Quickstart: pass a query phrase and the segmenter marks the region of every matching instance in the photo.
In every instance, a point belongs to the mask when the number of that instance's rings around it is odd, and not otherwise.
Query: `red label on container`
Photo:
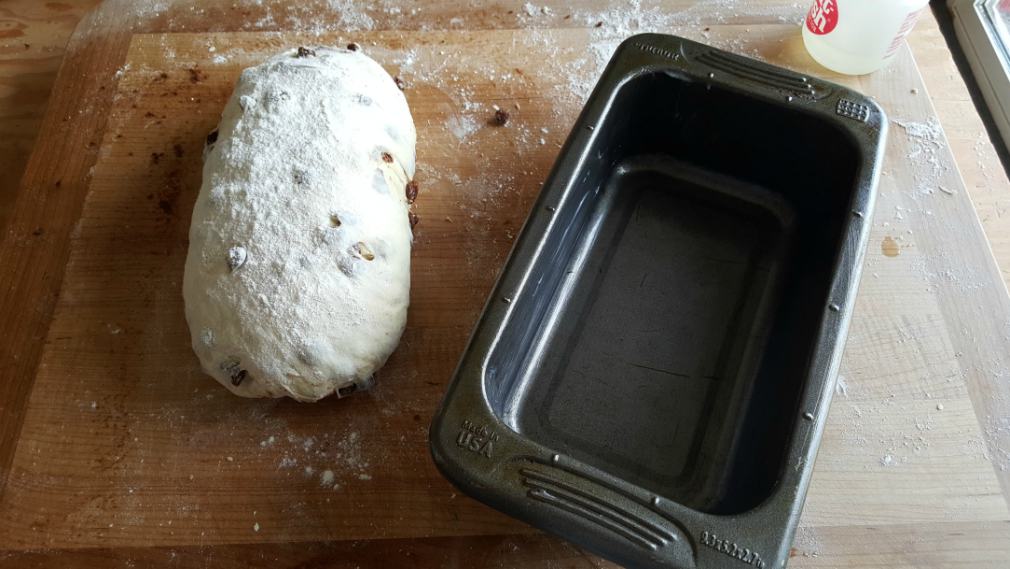
[[[908,14],[900,27],[885,54],[885,58],[892,56],[900,46],[903,40],[913,28],[922,11],[922,9]]]
[[[820,35],[828,34],[836,27],[838,19],[838,5],[837,0],[814,0],[813,4],[808,12],[806,20],[806,25],[809,31],[815,34]]]

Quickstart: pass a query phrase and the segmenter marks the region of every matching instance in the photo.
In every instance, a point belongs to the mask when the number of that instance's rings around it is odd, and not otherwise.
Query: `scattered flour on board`
[[[327,487],[335,487],[335,473],[331,470],[327,469],[320,473],[320,485]]]
[[[369,470],[374,460],[358,430],[332,437],[329,433],[313,436],[300,436],[290,432],[283,436],[269,436],[264,442],[273,439],[274,443],[270,445],[259,444],[261,449],[275,448],[270,451],[281,453],[278,465],[278,470],[289,470],[301,465],[300,473],[308,479],[317,475],[321,486],[340,490],[342,486],[341,482],[351,478],[366,481],[373,479]]]
[[[1003,416],[999,417],[988,416],[983,423],[983,428],[985,436],[985,441],[983,441],[983,447],[989,452],[985,455],[997,466],[1001,472],[1006,472],[1010,471],[1010,447],[1004,442],[1010,440],[1010,417]],[[988,445],[984,444],[988,441]]]
[[[269,8],[265,15],[247,28],[252,30],[261,29],[286,29],[303,31],[318,34],[339,30],[348,32],[373,30],[375,26],[375,21],[364,7],[365,3],[348,0],[310,0],[306,1],[288,3],[281,6],[266,6]],[[318,17],[320,13],[333,14],[338,16],[336,23],[325,23]],[[235,3],[239,5],[265,6],[261,0],[246,0]]]
[[[849,387],[846,379],[844,375],[838,374],[835,388],[836,394],[842,395],[843,397],[848,398],[849,394]]]
[[[531,47],[544,54],[543,63],[556,75],[565,79],[555,95],[572,97],[580,103],[585,100],[619,43],[631,35],[649,32],[672,33],[695,39],[748,56],[763,59],[762,55],[744,34],[712,34],[708,31],[712,24],[735,23],[756,18],[798,24],[802,19],[808,6],[798,2],[788,5],[764,6],[737,0],[721,0],[700,3],[676,11],[639,0],[612,3],[603,9],[575,9],[565,12],[572,22],[588,29],[591,35],[588,51],[581,46],[563,46],[554,41],[555,34],[547,29],[557,25],[557,14],[529,3],[515,15],[519,26],[534,30],[529,34]]]
[[[913,170],[913,178],[915,182],[915,194],[921,196],[930,195],[940,188],[940,178],[950,168],[941,161],[940,150],[944,148],[944,137],[942,128],[936,118],[932,117],[926,122],[917,122],[892,118],[892,122],[902,128],[907,136],[908,144],[907,158],[915,166]]]
[[[447,127],[457,140],[462,141],[466,140],[469,136],[478,130],[479,126],[477,122],[473,117],[454,115],[447,120]]]
[[[793,547],[798,555],[805,557],[818,557],[823,549],[822,543],[815,529],[808,526],[798,526],[796,532],[794,539]]]

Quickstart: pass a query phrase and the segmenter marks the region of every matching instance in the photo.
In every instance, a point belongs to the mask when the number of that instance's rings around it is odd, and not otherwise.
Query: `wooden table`
[[[947,144],[927,122],[920,121],[927,89],[937,107],[951,147],[998,260],[1010,252],[998,236],[1010,236],[1002,215],[1010,190],[991,149],[980,137],[980,124],[948,57],[946,53],[931,17],[914,32],[911,44],[925,75],[925,87],[907,64],[858,81],[856,87],[880,94],[883,85],[909,85],[908,97],[888,91],[897,155],[932,153],[938,160],[928,186],[951,200],[934,205],[937,215],[900,191],[903,185],[917,183],[915,175],[886,164],[872,247],[863,288],[843,371],[845,378],[833,407],[823,452],[818,463],[801,530],[797,538],[795,566],[824,567],[878,566],[883,567],[1004,567],[1010,533],[1006,507],[1007,423],[1005,338],[996,315],[1010,314],[1005,289],[995,290],[985,243],[974,224],[974,215],[963,196],[957,172],[948,168]],[[110,508],[137,513],[129,495],[119,493],[116,480],[95,479],[84,471],[65,500],[80,500],[92,494],[98,500],[70,509],[83,523],[46,518],[45,508],[60,509],[61,503],[33,502],[30,512],[36,522],[20,524],[27,516],[9,496],[32,496],[35,488],[46,488],[48,476],[67,475],[35,466],[33,452],[51,462],[54,451],[65,452],[75,433],[65,434],[58,420],[67,410],[59,395],[66,389],[85,406],[71,411],[82,416],[79,425],[108,434],[119,448],[141,449],[147,441],[119,439],[129,433],[157,439],[163,435],[121,409],[148,408],[157,402],[127,394],[119,400],[95,402],[92,408],[72,388],[87,389],[107,359],[94,350],[93,335],[99,332],[109,336],[99,344],[113,355],[122,330],[142,329],[149,323],[132,321],[151,305],[150,317],[164,323],[167,336],[178,338],[181,333],[171,285],[154,290],[150,302],[117,314],[117,320],[106,320],[105,302],[89,313],[88,299],[113,299],[94,287],[98,282],[115,296],[121,284],[107,280],[72,281],[61,289],[62,263],[45,270],[54,260],[48,257],[37,259],[44,269],[23,268],[34,280],[16,285],[34,303],[27,307],[8,304],[0,312],[0,319],[14,319],[7,329],[29,332],[0,350],[0,366],[4,379],[35,378],[35,399],[29,407],[33,420],[29,423],[26,446],[16,450],[14,437],[0,441],[1,473],[8,478],[7,461],[17,452],[14,472],[20,476],[17,486],[9,486],[0,511],[0,527],[9,529],[9,540],[0,545],[0,565],[65,566],[69,564],[100,567],[133,563],[190,565],[217,559],[217,565],[241,566],[273,560],[288,565],[311,562],[371,566],[415,565],[421,566],[497,564],[507,566],[596,566],[602,562],[548,537],[543,537],[468,500],[444,493],[448,490],[427,474],[420,478],[435,485],[426,491],[404,494],[403,498],[370,498],[367,478],[348,483],[367,494],[362,499],[333,498],[349,507],[366,503],[411,505],[427,515],[424,539],[403,537],[417,533],[410,516],[398,520],[384,511],[377,530],[386,539],[369,539],[368,523],[342,511],[326,510],[320,519],[336,526],[321,527],[288,527],[284,535],[268,533],[282,523],[280,504],[271,504],[267,495],[259,512],[249,504],[215,522],[230,502],[226,489],[219,489],[211,502],[217,510],[202,513],[189,511],[168,489],[144,496],[154,504],[146,514],[160,517],[170,505],[173,513],[162,520],[122,520],[104,515]],[[472,30],[530,28],[535,31],[485,36],[488,48],[502,48],[508,36],[529,41],[581,42],[579,29],[592,31],[597,20],[604,26],[632,30],[635,16],[660,21],[675,29],[750,55],[756,55],[801,68],[810,64],[789,40],[789,28],[776,27],[803,15],[791,2],[765,2],[745,5],[724,1],[701,7],[685,1],[671,1],[661,13],[646,8],[608,9],[591,1],[572,10],[559,4],[545,8],[518,3],[461,14],[452,2],[426,4],[418,14],[410,14],[410,7],[385,6],[382,10],[365,12],[349,9],[350,26],[367,25],[372,28]],[[187,142],[193,128],[214,118],[196,116],[204,108],[198,104],[185,107],[193,119],[169,121],[150,98],[158,94],[145,80],[146,75],[123,69],[124,83],[118,87],[120,95],[136,97],[136,105],[152,116],[138,115],[128,106],[113,104],[113,118],[103,141],[81,139],[82,164],[51,165],[36,157],[29,181],[35,190],[45,186],[57,203],[74,203],[60,194],[63,178],[56,172],[84,168],[87,161],[99,161],[92,181],[84,185],[101,189],[96,200],[90,202],[72,240],[79,244],[70,257],[72,275],[100,274],[109,235],[101,215],[121,207],[100,197],[114,191],[124,175],[138,183],[161,183],[164,174],[147,178],[148,156],[160,139],[145,133],[146,120]],[[428,297],[416,298],[412,321],[419,324],[418,335],[406,337],[407,346],[430,345],[429,358],[452,359],[465,337],[465,322],[472,318],[492,275],[473,275],[461,283],[462,311],[453,312],[453,305],[433,305]],[[497,211],[511,207],[505,224],[520,222],[536,184],[551,161],[548,153],[534,152],[510,184],[527,189],[486,206]],[[51,241],[54,252],[62,251],[59,235],[45,233],[49,226],[66,228],[75,223],[76,213],[57,209],[36,228],[16,227],[4,252],[23,246],[45,251]],[[195,59],[208,58],[207,53],[198,54],[184,34],[148,35],[134,41],[130,48],[134,64],[159,65],[158,51],[168,49]],[[425,403],[406,416],[388,419],[406,430],[409,445],[419,442],[419,426],[431,413],[432,392],[438,391],[452,362],[442,362],[419,374],[431,373],[437,389],[419,387],[412,401]],[[508,225],[496,233],[480,233],[481,247],[469,263],[492,270],[507,250],[513,231]],[[281,415],[305,428],[336,410],[332,402],[296,412],[289,406],[270,407],[263,416],[263,405],[248,407],[252,419]],[[290,29],[294,20],[302,29],[319,25],[311,10],[322,3],[310,3],[306,11],[277,11],[272,20],[253,17],[260,8],[248,7],[250,14],[243,15],[267,29]],[[22,417],[20,408],[12,408],[12,401],[23,401],[32,386],[13,382],[0,385],[1,433],[13,432],[11,424]],[[142,30],[185,32],[208,23],[197,14],[167,20],[149,12],[142,19]],[[101,448],[94,459],[109,472],[122,474],[124,466],[144,464],[145,459],[164,467],[165,456],[135,455],[123,459]],[[543,145],[559,142],[568,114],[536,114],[542,103],[523,104],[533,119],[548,128]],[[192,88],[191,98],[210,97],[215,101],[227,96],[231,71],[221,71],[201,88],[172,83],[174,89]],[[167,232],[162,244],[180,243],[186,226],[170,222],[161,229],[157,225],[125,233],[143,241],[132,246],[147,255],[143,240],[159,231]],[[425,224],[419,249],[430,257],[439,247],[439,230],[452,234],[451,220],[435,219]],[[242,484],[251,479],[232,467],[224,451],[216,464],[203,464],[194,469],[198,475],[212,476],[226,470],[223,479]],[[211,385],[198,384],[200,402],[190,411],[180,404],[173,421],[184,425],[187,414],[216,409],[213,403],[202,403],[204,395],[215,396]],[[241,36],[220,36],[214,45],[252,46],[262,50],[271,41]],[[51,142],[61,122],[98,129],[85,118],[49,116],[46,128]],[[170,204],[196,180],[193,169],[180,169],[175,178],[176,193],[165,201]],[[953,234],[947,223],[963,224],[971,250],[938,240]],[[176,342],[166,355],[179,362],[178,373],[191,374],[190,354]],[[384,46],[404,46],[398,34],[368,33],[377,43],[380,57]],[[445,341],[425,337],[424,326],[455,325]],[[444,35],[449,45],[464,50],[469,44],[456,31]],[[433,155],[429,147],[430,165],[458,166],[453,157]],[[135,268],[147,271],[133,275],[142,283],[159,269],[142,261]],[[116,356],[123,364],[121,378],[145,369],[142,361],[132,368],[129,360]],[[411,366],[393,361],[390,372],[393,377],[409,375]],[[166,471],[167,489],[188,483],[175,472]],[[11,544],[42,544],[53,551],[24,552]],[[72,68],[65,70],[68,85],[88,85],[87,78],[75,78]],[[57,310],[57,328],[33,328],[38,321],[49,327],[48,311]],[[110,10],[90,24],[95,27],[107,26],[114,15]],[[74,10],[51,4],[36,10],[74,14]],[[406,36],[430,47],[438,35]],[[413,456],[408,462],[416,469],[430,469],[422,457]],[[265,456],[276,459],[270,438],[262,439]],[[129,149],[146,151],[133,161],[118,153]],[[113,137],[116,133],[135,137],[136,141],[120,145]],[[331,444],[348,452],[353,441],[343,438]],[[436,116],[446,110],[436,106],[416,110]],[[450,199],[440,207],[451,207],[452,194],[434,193],[434,199]],[[93,58],[95,46],[78,43],[75,56],[90,49]],[[423,270],[414,277],[422,284],[433,276]],[[297,433],[300,445],[313,435],[311,430]],[[389,479],[375,482],[388,492],[394,486]],[[376,402],[376,411],[389,410],[389,400]],[[57,93],[60,105],[68,105],[68,92]],[[102,168],[102,162],[119,161],[119,169]],[[170,527],[173,520],[187,519],[190,525]],[[158,527],[158,537],[129,531],[147,531]],[[235,493],[244,497],[257,496],[250,488]],[[478,91],[478,99],[492,99],[496,94]],[[92,409],[104,418],[97,423],[87,413]],[[81,464],[71,453],[66,458],[66,465]],[[109,520],[114,527],[110,530],[93,524]],[[166,402],[176,396],[169,388],[163,388]],[[148,214],[147,208],[135,207],[139,219]],[[129,308],[129,295],[114,298]],[[849,354],[860,354],[869,364],[849,358]],[[37,379],[33,359],[42,357]],[[20,274],[9,271],[3,274],[13,282]],[[197,490],[207,483],[206,478],[193,481]],[[294,452],[293,443],[286,439],[279,443]],[[59,433],[47,433],[46,426],[58,425]],[[193,156],[197,149],[185,146],[185,156]],[[241,531],[230,535],[237,527],[233,520],[241,518]],[[157,486],[157,476],[147,475],[146,481]],[[252,428],[240,436],[254,436],[257,431]],[[460,532],[459,519],[470,525]],[[334,14],[320,18],[333,24]],[[887,493],[880,490],[889,484],[896,486]],[[84,366],[78,375],[71,366],[79,365]],[[72,138],[80,133],[72,129],[67,135]],[[23,479],[28,472],[38,480]],[[182,164],[182,151],[175,158]],[[208,497],[207,491],[193,495]],[[886,73],[903,74],[889,78]],[[36,347],[45,338],[45,347]],[[63,384],[74,378],[78,383]],[[139,547],[128,547],[133,540]]]

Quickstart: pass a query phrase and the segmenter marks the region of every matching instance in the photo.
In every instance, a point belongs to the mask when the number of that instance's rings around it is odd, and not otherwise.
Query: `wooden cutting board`
[[[273,22],[274,32],[242,31],[264,14],[223,9],[188,16],[184,5],[168,16],[120,15],[114,2],[83,23],[66,61],[0,255],[0,374],[0,567],[137,566],[597,567],[609,564],[462,496],[437,474],[427,452],[426,429],[493,282],[581,104],[618,40],[592,27],[448,31],[292,32]],[[199,371],[181,308],[181,282],[191,208],[200,183],[202,139],[213,128],[240,70],[287,46],[356,42],[403,81],[418,130],[419,223],[412,262],[412,303],[404,339],[370,393],[312,404],[235,398]],[[1001,396],[989,380],[1010,370],[1005,343],[1010,302],[910,55],[904,49],[891,69],[866,78],[840,79],[878,99],[892,120],[870,250],[836,395],[795,547],[794,567],[1006,567],[1010,556],[1010,520]],[[676,25],[663,29],[810,73],[826,74],[806,57],[794,25]],[[505,128],[490,125],[494,104],[513,116]]]

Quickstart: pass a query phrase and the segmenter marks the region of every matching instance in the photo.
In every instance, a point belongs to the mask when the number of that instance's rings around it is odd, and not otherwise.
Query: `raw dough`
[[[234,393],[248,397],[289,397],[312,402],[335,392],[342,395],[367,386],[398,343],[405,325],[409,296],[409,261],[412,237],[407,196],[415,168],[415,128],[404,96],[381,66],[356,49],[302,48],[289,50],[242,73],[216,131],[208,137],[202,185],[193,213],[183,291],[193,347],[205,371]]]

